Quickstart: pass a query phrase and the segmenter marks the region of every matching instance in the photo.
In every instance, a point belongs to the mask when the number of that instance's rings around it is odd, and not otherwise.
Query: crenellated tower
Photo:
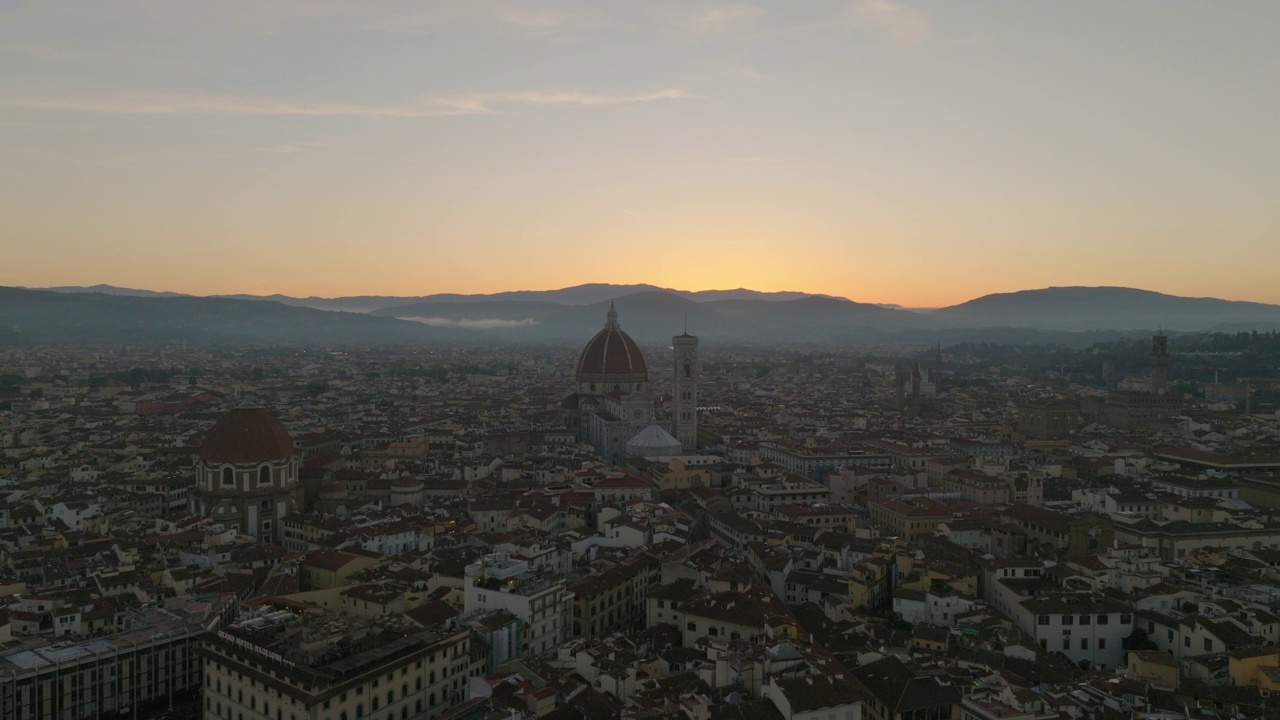
[[[1164,394],[1167,390],[1167,378],[1170,355],[1168,349],[1168,340],[1166,335],[1161,331],[1153,337],[1151,357],[1151,392],[1158,394]]]

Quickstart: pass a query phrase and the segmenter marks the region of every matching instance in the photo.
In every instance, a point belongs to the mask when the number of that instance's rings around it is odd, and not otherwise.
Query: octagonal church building
[[[281,518],[297,509],[299,461],[292,438],[277,418],[261,407],[238,407],[226,413],[213,426],[202,443],[196,469],[196,483],[190,493],[190,512],[209,518],[231,529],[268,542],[279,542],[283,531]]]

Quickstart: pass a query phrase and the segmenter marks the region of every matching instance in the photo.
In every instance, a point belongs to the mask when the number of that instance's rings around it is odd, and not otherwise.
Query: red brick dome
[[[207,464],[255,464],[280,461],[292,457],[296,451],[290,435],[277,418],[263,408],[236,408],[223,415],[210,430],[201,447],[200,457]]]
[[[618,323],[616,310],[611,303],[606,326],[591,339],[582,352],[577,367],[577,377],[579,381],[622,382],[647,382],[647,366],[639,347],[631,337],[622,331]]]

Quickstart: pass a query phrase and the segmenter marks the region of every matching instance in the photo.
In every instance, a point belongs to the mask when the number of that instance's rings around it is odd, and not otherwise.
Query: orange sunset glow
[[[946,306],[989,293],[1061,285],[1118,285],[1178,294],[1280,303],[1278,99],[1266,91],[1277,67],[1274,6],[1176,4],[1154,11],[1137,4],[1005,4],[856,0],[852,2],[728,4],[551,2],[245,4],[232,14],[200,3],[81,5],[77,11],[24,2],[5,12],[0,94],[0,231],[5,249],[0,284],[34,287],[104,284],[197,294],[414,295],[556,288],[589,282],[646,283],[682,289],[798,290],[915,307]]]

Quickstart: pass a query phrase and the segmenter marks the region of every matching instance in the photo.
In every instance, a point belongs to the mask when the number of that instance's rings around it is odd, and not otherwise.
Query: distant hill
[[[198,297],[104,286],[46,291],[0,287],[0,342],[140,342],[180,339],[196,342],[243,343],[340,343],[385,344],[432,342],[582,342],[602,326],[609,301],[616,301],[624,328],[642,343],[665,344],[684,328],[713,343],[802,343],[834,346],[937,342],[1058,343],[1072,345],[1165,329],[1184,332],[1269,330],[1280,326],[1280,306],[1206,298],[1188,298],[1119,287],[1061,287],[993,295],[929,312],[796,292],[766,293],[744,289],[690,292],[659,289],[651,285],[590,284],[549,291],[517,291],[487,295],[367,296],[332,298],[269,296]]]
[[[770,342],[774,341],[846,343],[856,339],[859,329],[899,330],[932,327],[936,323],[925,316],[841,299],[813,296],[785,300],[733,299],[698,301],[667,291],[649,291],[621,295],[615,299],[623,327],[640,342],[667,342],[684,329],[686,321],[690,332],[713,342]],[[462,327],[490,327],[512,338],[543,341],[584,339],[604,324],[608,300],[586,305],[561,305],[545,302],[496,301],[483,303],[427,302],[377,310],[373,314]]]
[[[0,287],[0,342],[12,344],[142,344],[158,342],[183,341],[199,344],[400,344],[476,340],[477,336],[465,330],[429,327],[418,323],[361,314],[329,312],[274,303],[199,297],[142,297],[118,294],[76,292],[68,293]]]
[[[953,327],[1008,327],[1066,331],[1109,330],[1150,330],[1161,328],[1186,332],[1207,330],[1221,326],[1244,328],[1280,322],[1280,306],[1212,298],[1191,298],[1121,287],[1053,287],[1044,289],[990,295],[929,313],[930,317],[945,321]]]
[[[600,283],[591,283],[554,290],[536,290],[508,291],[489,294],[464,294],[446,293],[412,297],[378,296],[355,296],[332,298],[309,297],[297,298],[280,295],[263,296],[243,295],[228,295],[223,297],[251,300],[267,300],[319,309],[352,312],[371,312],[388,308],[428,303],[455,303],[534,302],[573,306],[585,306],[632,294],[646,292],[666,292],[700,302],[733,299],[749,299],[775,301],[783,301],[816,296],[810,293],[796,292],[764,292],[740,288],[728,290],[684,291],[644,284],[619,285]]]
[[[489,294],[465,294],[445,293],[420,296],[381,296],[373,295],[327,298],[314,296],[296,297],[279,294],[266,295],[230,294],[211,296],[228,299],[270,301],[289,305],[344,312],[368,312],[391,307],[434,302],[460,303],[521,301],[553,303],[563,305],[588,305],[639,292],[667,292],[701,302],[731,299],[748,299],[783,301],[809,297],[832,297],[825,295],[792,291],[764,292],[742,288],[725,290],[685,291],[644,284],[619,285],[602,283],[592,283],[554,290],[507,291]],[[193,297],[179,293],[123,288],[107,285],[89,286],[63,286],[42,289],[64,293],[97,293],[126,296],[151,297]]]
[[[49,291],[63,293],[95,293],[131,297],[187,297],[185,294],[166,291],[156,291],[125,288],[104,284],[98,284],[91,286],[63,286],[44,288]]]

